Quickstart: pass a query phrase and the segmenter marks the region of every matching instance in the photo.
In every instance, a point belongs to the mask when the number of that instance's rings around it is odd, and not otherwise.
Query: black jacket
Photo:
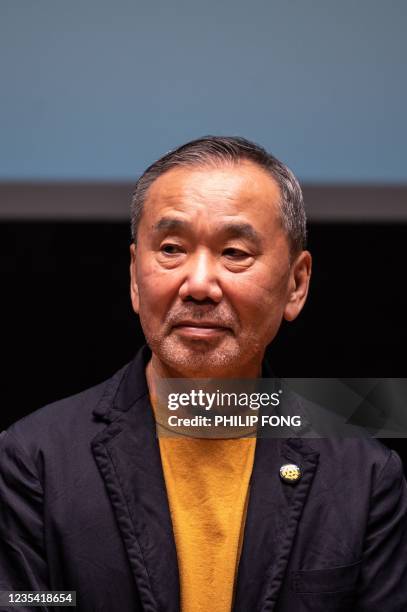
[[[18,590],[76,590],[78,610],[89,612],[179,612],[179,588],[177,559],[159,452],[144,370],[150,351],[145,347],[133,361],[104,383],[39,410],[11,426],[0,438],[0,588]],[[234,612],[321,612],[358,611],[407,612],[407,489],[398,455],[372,439],[258,439],[243,544],[237,582]],[[301,465],[303,475],[296,485],[285,484],[279,477],[279,467],[288,461]]]

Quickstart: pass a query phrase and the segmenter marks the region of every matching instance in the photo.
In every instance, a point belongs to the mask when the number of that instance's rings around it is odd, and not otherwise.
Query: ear
[[[312,259],[311,254],[307,251],[302,251],[292,263],[290,273],[288,299],[284,311],[284,318],[288,321],[293,321],[301,311],[305,303],[308,293],[312,264]]]
[[[137,280],[137,270],[136,266],[137,258],[137,251],[136,246],[133,242],[130,246],[130,291],[132,306],[135,313],[139,313],[139,294]]]

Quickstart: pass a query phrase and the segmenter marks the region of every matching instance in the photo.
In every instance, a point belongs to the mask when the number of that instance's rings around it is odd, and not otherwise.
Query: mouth
[[[217,323],[208,321],[181,321],[173,326],[173,330],[179,334],[190,338],[207,339],[213,337],[219,336],[231,331],[230,327],[222,326]]]

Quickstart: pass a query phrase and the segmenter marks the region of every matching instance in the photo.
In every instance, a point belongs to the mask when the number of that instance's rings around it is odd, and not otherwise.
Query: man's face
[[[290,252],[288,240],[281,226],[278,205],[280,195],[277,183],[261,168],[249,161],[232,166],[175,168],[160,176],[149,188],[138,230],[137,246],[131,245],[131,288],[133,308],[139,314],[145,337],[153,352],[153,360],[169,375],[183,377],[245,377],[258,375],[265,349],[275,336],[283,318],[293,319],[301,309],[306,297],[310,270],[310,255],[304,251],[290,266]]]

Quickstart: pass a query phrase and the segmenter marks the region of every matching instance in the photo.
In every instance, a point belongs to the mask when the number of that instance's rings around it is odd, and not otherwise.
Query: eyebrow
[[[263,241],[259,233],[248,223],[236,223],[229,223],[223,226],[222,230],[228,237],[233,238],[245,238],[253,242],[259,243]]]
[[[224,234],[229,238],[244,238],[256,243],[261,243],[262,239],[259,233],[248,223],[237,222],[235,223],[231,222],[221,226],[219,231]],[[174,218],[168,217],[163,217],[152,228],[154,232],[171,231],[187,230],[191,228],[191,224],[189,222]]]
[[[167,217],[162,217],[152,228],[153,232],[174,231],[182,229],[186,229],[190,224],[184,221],[178,219]]]

